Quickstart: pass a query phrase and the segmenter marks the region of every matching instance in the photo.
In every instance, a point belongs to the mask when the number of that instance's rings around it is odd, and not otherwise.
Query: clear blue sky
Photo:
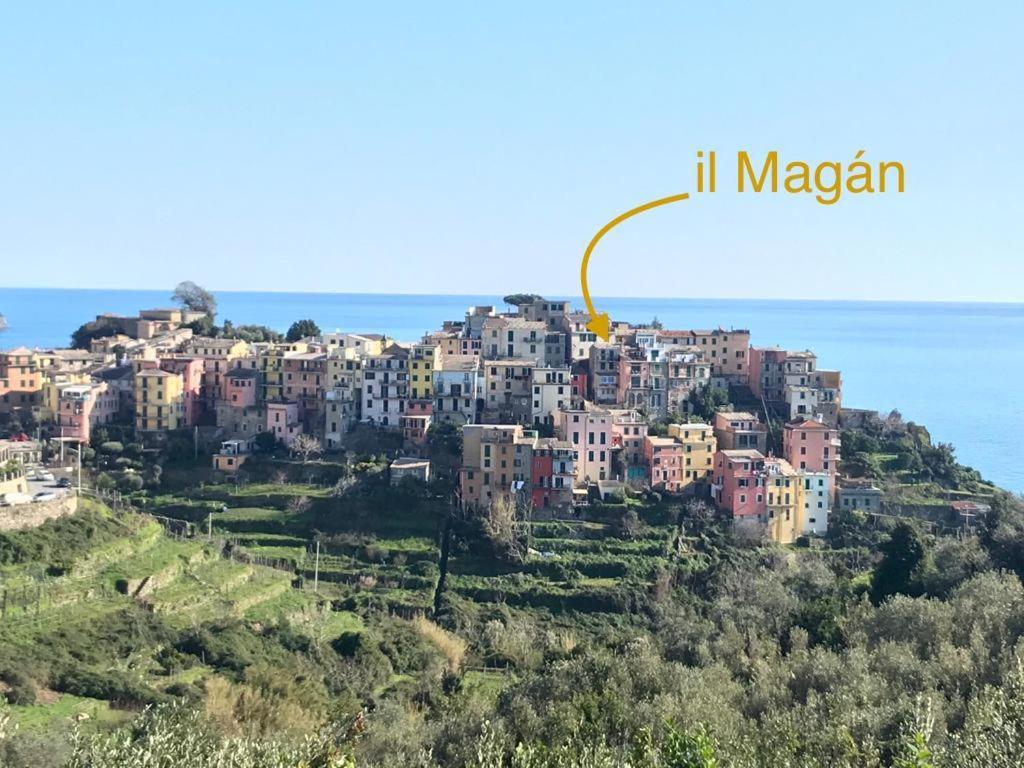
[[[652,198],[692,189],[695,150],[718,149],[721,192],[636,218],[604,240],[594,260],[590,288],[598,295],[1021,301],[1022,295],[1022,102],[1024,2],[996,3],[770,3],[640,4],[606,3],[223,3],[8,3],[0,20],[0,286],[163,287],[190,278],[216,289],[248,289],[495,294],[518,289],[577,295],[579,256],[592,233],[617,213]],[[735,151],[774,149],[785,159],[850,161],[860,148],[869,160],[900,159],[908,171],[904,195],[849,196],[832,208],[791,196],[738,196],[729,190]]]

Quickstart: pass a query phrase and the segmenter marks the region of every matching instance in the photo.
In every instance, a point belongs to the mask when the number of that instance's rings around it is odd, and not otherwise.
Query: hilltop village
[[[840,371],[821,368],[813,351],[751,346],[749,329],[673,329],[613,321],[608,342],[586,329],[588,317],[566,303],[530,295],[513,297],[514,311],[498,312],[494,306],[475,306],[414,342],[398,341],[377,333],[321,332],[310,320],[302,338],[252,341],[197,333],[207,315],[200,309],[153,309],[134,317],[98,316],[78,338],[80,348],[40,350],[21,348],[0,352],[0,420],[40,424],[41,432],[66,443],[88,443],[97,426],[130,425],[138,442],[153,446],[184,429],[214,446],[213,468],[232,476],[261,447],[281,446],[315,453],[337,450],[356,424],[401,434],[403,451],[391,471],[429,479],[430,463],[420,458],[432,427],[451,424],[461,433],[462,455],[458,475],[459,502],[465,510],[481,509],[507,498],[536,509],[565,508],[645,490],[711,500],[746,531],[782,543],[826,532],[834,505],[876,510],[881,491],[859,481],[846,487],[838,478],[842,384]]]
[[[0,763],[21,768],[187,764],[222,765],[222,754],[277,755],[236,764],[377,768],[727,765],[917,765],[894,758],[926,748],[973,757],[985,746],[999,703],[1024,701],[1024,669],[1017,654],[1024,620],[1024,505],[957,462],[952,449],[902,417],[843,407],[841,373],[819,367],[814,352],[753,346],[747,328],[677,329],[613,321],[608,340],[599,340],[567,302],[507,295],[504,309],[476,305],[412,342],[370,332],[323,332],[312,319],[297,319],[286,332],[216,319],[215,299],[193,283],[174,291],[183,307],[95,317],[75,330],[69,349],[10,349],[0,354]]]

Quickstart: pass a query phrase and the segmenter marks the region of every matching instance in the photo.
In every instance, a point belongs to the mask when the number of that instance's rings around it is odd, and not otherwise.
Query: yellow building
[[[440,358],[439,347],[433,343],[420,343],[412,346],[409,363],[410,385],[410,399],[431,399],[433,395],[433,375],[438,366]]]
[[[285,399],[285,381],[284,358],[288,355],[294,353],[305,353],[308,349],[308,344],[301,342],[292,343],[272,343],[262,346],[257,352],[257,369],[262,373],[262,400],[266,402],[281,401]]]
[[[43,376],[43,385],[38,419],[45,421],[54,420],[58,411],[60,392],[66,386],[91,383],[91,374],[73,371],[69,372],[62,372],[46,371]]]
[[[710,482],[713,474],[713,460],[717,450],[717,442],[712,425],[701,423],[691,423],[689,424],[671,424],[668,428],[668,435],[676,439],[683,447],[681,474],[681,483],[684,488],[694,482]]]
[[[328,354],[325,364],[326,389],[340,389],[353,393],[354,398],[357,394],[357,390],[361,389],[362,383],[361,377],[362,363],[362,355],[352,348],[332,349]]]
[[[180,374],[170,373],[158,368],[149,368],[137,372],[135,378],[135,426],[137,431],[142,432],[161,431],[178,429],[182,425],[184,406],[184,388],[183,379]]]
[[[764,469],[765,495],[768,537],[777,543],[784,544],[791,544],[803,533],[804,489],[799,474],[785,459],[770,457],[765,460]]]

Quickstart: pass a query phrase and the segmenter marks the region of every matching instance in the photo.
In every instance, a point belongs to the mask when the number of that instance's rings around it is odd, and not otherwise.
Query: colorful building
[[[498,498],[514,496],[527,485],[531,468],[529,459],[531,438],[525,438],[522,426],[515,425],[464,425],[463,430],[463,458],[460,470],[460,489],[462,505],[467,509],[480,509],[488,506]]]
[[[765,456],[758,451],[750,449],[742,450],[718,450],[715,456],[712,490],[713,498],[720,507],[730,513],[735,523],[744,526],[763,526],[766,522],[766,505],[764,483],[765,479],[764,470]]]
[[[552,438],[537,438],[531,446],[531,461],[530,482],[532,506],[539,509],[569,506],[572,502],[572,495],[575,482],[575,471],[576,451],[569,442]]]
[[[611,479],[613,436],[612,422],[613,418],[610,411],[586,407],[582,409],[567,409],[558,412],[560,421],[557,429],[559,437],[572,445],[577,455],[575,468],[577,484],[588,484],[603,480]]]
[[[723,450],[744,450],[749,449],[758,451],[763,454],[767,454],[767,446],[768,430],[755,414],[743,411],[725,412],[716,412],[712,424],[718,447]]]
[[[774,542],[784,544],[793,543],[804,531],[803,515],[804,507],[803,481],[789,462],[784,459],[773,457],[766,457],[764,464],[764,490],[766,497],[766,514],[767,536]]]
[[[251,361],[237,361],[237,367],[253,367],[260,372],[261,392],[260,402],[282,401],[286,399],[285,390],[286,385],[285,376],[285,358],[291,354],[300,354],[308,351],[308,344],[301,342],[292,343],[268,343],[256,345],[256,357],[255,364]]]
[[[36,364],[33,352],[25,347],[21,347],[0,353],[0,415],[16,415],[21,412],[30,413],[41,403],[44,379],[41,371]]]
[[[200,337],[191,338],[183,347],[183,354],[188,357],[201,359],[203,363],[203,370],[201,386],[201,397],[206,406],[210,408],[218,401],[225,400],[225,376],[236,366],[235,361],[249,355],[249,344],[243,340]]]
[[[613,411],[612,430],[613,474],[622,477],[626,481],[645,483],[649,478],[649,462],[647,458],[645,445],[649,429],[647,422],[636,411]]]
[[[668,428],[668,435],[676,440],[683,446],[682,480],[682,490],[694,483],[710,483],[713,475],[715,454],[717,450],[717,442],[711,425],[700,423],[688,423],[686,424],[671,424]]]
[[[205,379],[204,368],[205,362],[202,358],[166,357],[158,361],[159,368],[181,377],[182,385],[181,413],[179,426],[186,427],[197,425],[204,408],[203,390]],[[144,367],[149,367],[149,363],[142,363]]]
[[[662,361],[650,360],[647,351],[639,346],[625,349],[619,360],[618,391],[616,401],[624,407],[637,410],[651,418],[663,418],[668,414],[667,403],[666,364]]]
[[[252,440],[232,439],[222,442],[219,451],[213,455],[212,460],[213,469],[231,475],[235,474],[248,458],[252,451]]]
[[[118,391],[112,388],[105,382],[94,382],[86,384],[75,384],[61,387],[56,412],[55,424],[60,437],[66,440],[76,440],[83,443],[90,443],[93,427],[115,423],[120,411],[120,400]]]
[[[288,401],[296,401],[299,405],[299,418],[303,421],[304,431],[315,435],[323,427],[327,353],[318,351],[290,353],[283,358],[284,384],[284,398]]]
[[[786,424],[783,429],[784,458],[794,467],[802,471],[817,472],[824,472],[832,476],[836,474],[839,460],[841,443],[838,430],[820,421],[809,419],[803,419]]]
[[[648,436],[645,440],[645,460],[650,469],[650,479],[651,487],[671,493],[677,493],[683,490],[683,474],[684,452],[682,444],[672,437],[660,437]]]
[[[224,375],[224,402],[235,408],[248,408],[256,406],[259,398],[260,384],[260,374],[258,370],[251,368],[233,368]]]
[[[182,375],[154,367],[140,369],[135,375],[135,428],[138,433],[152,433],[179,429],[187,424],[184,419],[184,388]]]
[[[440,351],[438,345],[431,343],[422,343],[411,346],[409,358],[409,398],[415,400],[421,399],[428,400],[433,399],[433,384],[434,372],[437,370],[440,358]]]
[[[289,447],[293,444],[297,436],[302,433],[302,423],[300,417],[298,402],[290,401],[275,401],[266,404],[266,431],[271,432],[279,443]]]

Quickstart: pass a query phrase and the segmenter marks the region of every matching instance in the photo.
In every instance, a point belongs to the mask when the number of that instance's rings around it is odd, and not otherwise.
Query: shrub
[[[61,691],[78,696],[105,700],[122,707],[140,707],[160,703],[166,700],[165,695],[131,678],[128,674],[117,671],[98,671],[90,669],[72,667],[63,671],[57,681],[56,688]]]
[[[37,696],[37,686],[34,680],[21,670],[7,669],[0,673],[0,679],[8,686],[4,696],[11,705],[29,706],[35,704]]]

